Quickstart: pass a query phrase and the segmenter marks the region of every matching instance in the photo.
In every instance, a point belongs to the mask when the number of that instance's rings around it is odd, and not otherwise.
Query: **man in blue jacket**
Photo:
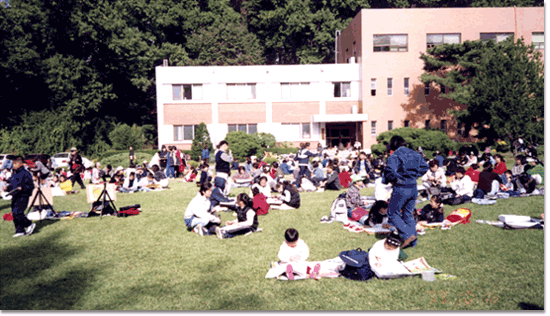
[[[429,170],[429,166],[421,155],[413,150],[405,147],[406,143],[402,136],[394,135],[390,141],[390,154],[384,172],[383,183],[388,184],[393,184],[393,191],[389,203],[387,214],[391,224],[396,227],[400,234],[405,240],[401,248],[409,246],[416,246],[416,223],[413,214],[415,210],[415,202],[418,195],[417,186],[417,178],[422,176]]]
[[[9,181],[9,185],[7,187],[7,191],[15,191],[12,195],[11,203],[13,219],[16,231],[14,237],[18,237],[32,234],[36,224],[34,224],[26,217],[25,212],[29,202],[29,199],[33,192],[34,186],[31,173],[23,167],[23,156],[16,156],[13,161],[13,173]]]

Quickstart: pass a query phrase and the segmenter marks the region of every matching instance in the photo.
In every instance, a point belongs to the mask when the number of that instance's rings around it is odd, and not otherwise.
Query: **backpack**
[[[340,275],[351,280],[366,281],[370,279],[376,275],[371,269],[368,259],[368,252],[362,251],[361,247],[355,250],[351,250],[340,252],[339,256],[344,262],[346,264],[343,270],[340,271]]]
[[[348,216],[347,212],[348,210],[347,205],[345,199],[346,193],[341,193],[333,202],[331,206],[331,216],[334,220],[339,221],[347,221]]]

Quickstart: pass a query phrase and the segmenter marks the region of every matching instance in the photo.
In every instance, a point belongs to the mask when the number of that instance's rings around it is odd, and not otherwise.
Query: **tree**
[[[395,135],[403,136],[409,148],[416,150],[421,146],[427,157],[431,157],[433,152],[439,150],[442,152],[447,152],[450,150],[455,150],[455,143],[451,140],[447,134],[439,130],[423,129],[405,127],[393,129],[382,133],[376,138],[378,143],[371,146],[371,151],[377,155],[381,155],[387,150],[385,143],[389,144],[391,139]]]
[[[129,148],[130,146],[137,150],[138,149],[142,149],[144,144],[145,139],[143,135],[143,129],[135,124],[131,127],[126,124],[119,124],[109,133],[109,137],[112,143],[113,148],[119,150],[124,150]]]
[[[199,161],[201,158],[201,154],[204,147],[206,145],[211,154],[213,150],[213,146],[211,142],[209,133],[207,127],[205,123],[201,122],[195,130],[195,136],[192,143],[191,152],[191,158],[196,161]]]
[[[233,157],[241,161],[245,158],[250,156],[255,155],[261,150],[261,146],[258,143],[258,138],[251,134],[246,133],[241,131],[236,131],[227,133],[225,140],[228,142],[229,148],[232,151]]]
[[[258,143],[261,147],[266,148],[270,148],[276,145],[276,139],[274,135],[269,133],[265,133],[263,132],[261,133],[257,133],[255,134],[258,139]]]
[[[544,125],[544,68],[541,58],[542,54],[532,45],[526,45],[523,39],[519,39],[515,42],[510,38],[505,41],[497,43],[493,41],[467,41],[461,44],[448,44],[434,47],[421,56],[425,64],[421,80],[426,83],[434,82],[451,88],[451,92],[441,96],[466,105],[466,109],[458,111],[450,111],[456,118],[459,123],[464,123],[468,128],[473,125],[482,126],[478,138],[487,138],[488,143],[492,144],[499,138],[507,138],[511,144],[520,137],[532,143],[540,142],[543,138]]]

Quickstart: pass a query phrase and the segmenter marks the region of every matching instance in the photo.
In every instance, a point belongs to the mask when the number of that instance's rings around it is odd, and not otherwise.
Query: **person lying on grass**
[[[219,239],[225,239],[232,238],[239,235],[243,235],[251,232],[255,232],[258,228],[258,217],[256,212],[253,207],[252,199],[245,193],[240,193],[237,197],[236,207],[237,219],[232,221],[227,221],[223,227],[216,227],[215,230],[216,234]]]
[[[184,216],[184,220],[187,227],[194,230],[192,231],[202,236],[211,234],[211,228],[217,224],[221,223],[221,219],[209,211],[211,203],[209,199],[212,193],[212,184],[208,182],[202,184],[197,195],[191,201],[187,207]]]

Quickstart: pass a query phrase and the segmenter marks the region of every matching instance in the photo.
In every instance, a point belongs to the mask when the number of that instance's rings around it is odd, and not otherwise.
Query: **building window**
[[[393,121],[388,121],[388,130],[392,130],[393,128]]]
[[[405,120],[404,123],[404,127],[410,127],[410,121],[409,120]]]
[[[251,134],[257,133],[257,124],[228,124],[228,132],[230,132],[241,131],[246,133]]]
[[[388,96],[392,96],[393,94],[393,78],[387,78],[387,92]]]
[[[302,123],[302,133],[301,138],[311,138],[311,124],[309,123]]]
[[[298,98],[307,98],[308,95],[309,97],[309,91],[310,83],[308,82],[298,82],[296,83],[281,83],[281,98],[283,99]]]
[[[532,35],[532,42],[534,45],[536,49],[544,50],[544,32],[533,32]]]
[[[283,138],[288,140],[303,139],[307,139],[311,138],[311,123],[282,123],[282,130]]]
[[[341,97],[351,97],[350,82],[333,82],[334,93],[334,97],[336,98]]]
[[[404,93],[405,95],[409,95],[410,92],[409,87],[409,78],[404,78]]]
[[[193,140],[194,138],[195,132],[198,126],[199,125],[174,125],[174,141],[186,141]]]
[[[172,86],[173,100],[177,101],[178,100],[202,100],[202,84],[176,84]]]
[[[430,93],[430,85],[429,83],[425,83],[425,89],[424,91],[425,95],[429,95]]]
[[[256,83],[240,83],[238,84],[227,84],[227,100],[248,99],[256,99]]]
[[[447,133],[447,121],[445,120],[441,120],[440,126],[441,124],[441,130],[445,133]]]
[[[486,42],[489,40],[493,40],[497,42],[497,43],[505,40],[510,37],[514,37],[514,33],[480,33],[480,39],[484,41],[482,42]]]
[[[446,86],[445,86],[442,84],[440,84],[440,94],[445,94],[447,93],[447,89]]]
[[[371,136],[376,136],[376,121],[371,121]]]
[[[373,78],[371,80],[371,96],[376,96],[376,80],[377,79]]]
[[[181,125],[175,125],[173,126],[174,130],[174,135],[173,140],[176,141],[182,141],[183,139],[183,126]]]
[[[408,52],[408,34],[395,34],[393,35],[373,35],[373,52]]]
[[[425,120],[425,128],[428,129],[430,128],[430,120]]]
[[[461,34],[457,33],[455,34],[426,34],[427,49],[443,44],[457,44],[461,43]]]

